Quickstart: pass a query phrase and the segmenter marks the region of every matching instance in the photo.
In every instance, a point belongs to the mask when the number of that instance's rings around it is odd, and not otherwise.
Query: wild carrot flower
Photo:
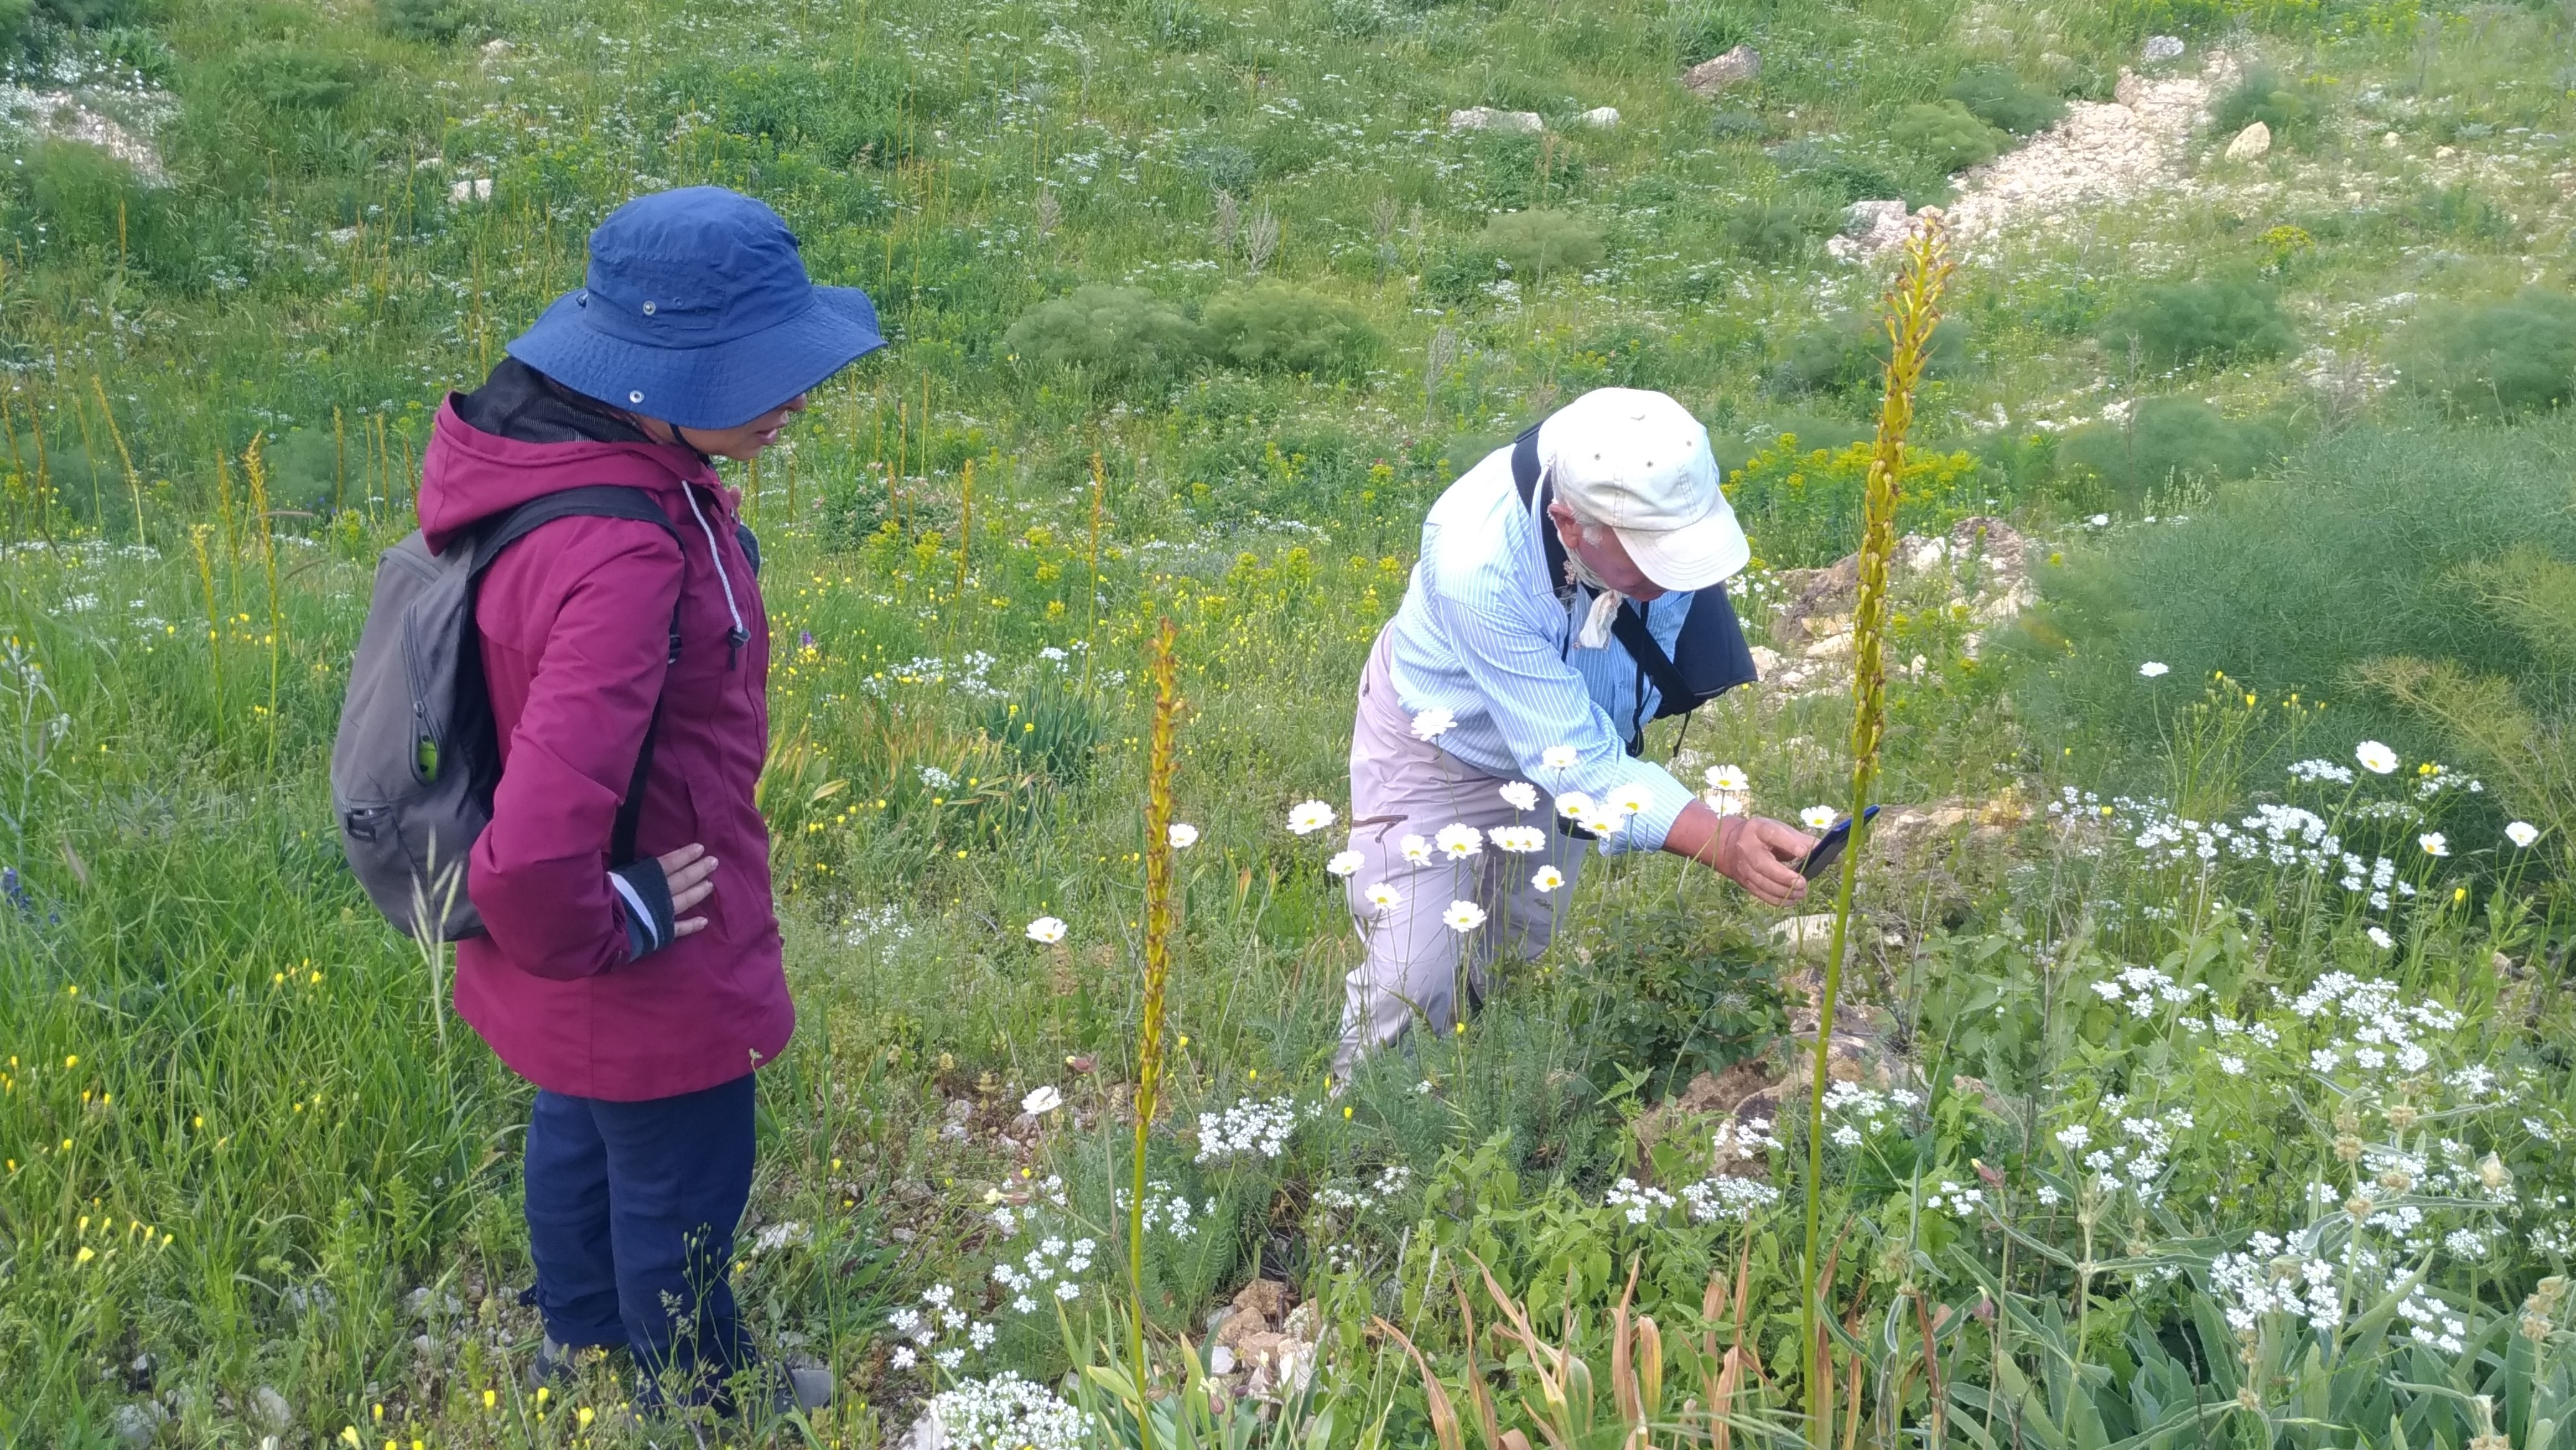
[[[1329,826],[1335,821],[1336,814],[1330,805],[1320,800],[1309,800],[1292,807],[1288,816],[1288,827],[1293,834],[1304,836]]]
[[[1052,945],[1063,941],[1068,931],[1066,922],[1051,915],[1044,915],[1030,922],[1025,929],[1026,936],[1031,940],[1041,944]]]
[[[2394,751],[2384,744],[2374,740],[2365,740],[2356,747],[2355,758],[2361,766],[2375,774],[2385,775],[2393,773],[2398,767],[2399,760]]]
[[[1465,901],[1453,901],[1443,913],[1442,921],[1454,931],[1463,934],[1479,928],[1487,919],[1487,913],[1474,903]]]
[[[2392,936],[2382,927],[2374,924],[2367,929],[2366,935],[2373,945],[2382,950],[2393,949],[2395,942]]]
[[[1329,859],[1325,868],[1328,874],[1344,879],[1355,873],[1365,861],[1360,852],[1346,849],[1337,853]]]

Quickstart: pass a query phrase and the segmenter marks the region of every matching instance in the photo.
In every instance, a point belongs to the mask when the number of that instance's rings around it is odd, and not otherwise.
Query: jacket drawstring
[[[749,637],[731,589],[717,540],[701,509],[693,486],[684,483],[683,488],[693,514],[708,542],[713,563],[732,623],[727,639],[728,647],[728,671],[737,668],[740,649]]]

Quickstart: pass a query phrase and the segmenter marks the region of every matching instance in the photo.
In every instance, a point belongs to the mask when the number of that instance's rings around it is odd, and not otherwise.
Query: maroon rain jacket
[[[641,488],[661,504],[680,537],[631,519],[575,517],[549,522],[506,550],[480,583],[477,618],[503,767],[490,824],[472,849],[466,888],[489,933],[457,943],[456,1007],[508,1066],[543,1089],[626,1102],[686,1094],[736,1079],[782,1053],[794,1027],[771,891],[767,829],[753,799],[766,748],[767,623],[755,575],[756,545],[736,521],[734,496],[694,450],[652,443],[618,417],[560,390],[513,360],[473,394],[451,395],[436,417],[418,508],[428,544],[437,550],[486,517],[555,490],[603,483]],[[635,847],[646,858],[698,841],[719,860],[704,930],[638,957],[630,945],[626,907],[607,879],[609,838],[658,697],[662,703]],[[665,670],[675,597],[682,649]]]

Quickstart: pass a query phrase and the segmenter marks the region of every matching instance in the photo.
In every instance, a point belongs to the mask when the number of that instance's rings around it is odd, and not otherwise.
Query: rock
[[[1230,1311],[1229,1316],[1217,1332],[1218,1343],[1242,1352],[1251,1340],[1276,1333],[1267,1319],[1256,1311],[1238,1308]]]
[[[1492,131],[1523,134],[1536,134],[1544,129],[1543,119],[1536,112],[1512,111],[1480,106],[1452,111],[1447,118],[1447,128],[1451,131]]]
[[[934,1409],[923,1414],[897,1444],[897,1450],[947,1450],[948,1437]]]
[[[2152,64],[2179,58],[2186,50],[2185,42],[2178,37],[2170,35],[2150,35],[2144,43],[2141,52],[2142,62]]]
[[[1790,917],[1773,924],[1769,931],[1770,936],[1785,943],[1794,951],[1821,954],[1829,949],[1834,920],[1832,913],[1817,913]]]
[[[1581,124],[1596,129],[1608,130],[1617,128],[1621,122],[1621,114],[1617,108],[1609,106],[1601,106],[1583,112],[1578,118]]]
[[[262,1428],[281,1433],[292,1426],[293,1420],[292,1408],[283,1395],[271,1386],[263,1384],[255,1388],[249,1399],[249,1415]]]
[[[1232,1301],[1237,1312],[1252,1311],[1269,1323],[1277,1323],[1287,1310],[1287,1286],[1277,1281],[1257,1278],[1245,1284]]]
[[[1682,84],[1697,95],[1713,96],[1736,84],[1757,78],[1761,70],[1761,55],[1749,45],[1740,44],[1730,50],[1690,68],[1682,77]]]
[[[167,1411],[158,1402],[146,1400],[121,1404],[111,1413],[111,1427],[120,1442],[128,1446],[139,1447],[150,1444],[157,1436],[167,1417]]]
[[[1840,660],[1849,658],[1853,652],[1854,639],[1852,633],[1847,630],[1822,637],[1809,645],[1805,652],[1807,658],[1814,660]]]
[[[406,1312],[413,1318],[426,1320],[462,1314],[464,1306],[455,1296],[423,1286],[416,1288],[406,1296],[405,1304]]]
[[[960,1098],[946,1102],[944,1113],[946,1120],[951,1123],[964,1124],[971,1119],[975,1107],[970,1099]]]
[[[488,202],[492,197],[494,183],[490,177],[457,180],[449,187],[449,195],[452,203],[459,204],[478,202]]]
[[[1779,653],[1768,647],[1756,644],[1749,647],[1749,653],[1758,677],[1768,679],[1781,667],[1782,658]]]
[[[2115,103],[2125,108],[2134,108],[2145,93],[2145,82],[2133,72],[2124,67],[2115,81],[2113,97]]]
[[[1847,210],[1842,232],[1826,240],[1827,253],[1842,261],[1858,264],[1900,247],[1914,231],[1916,213],[1908,213],[1903,200],[1866,200],[1853,203]]]
[[[2273,139],[2271,131],[2266,123],[2258,120],[2244,127],[2229,143],[2225,151],[2228,160],[2253,160],[2265,156],[2271,148]]]
[[[2386,149],[2397,149],[2402,143],[2401,134],[2393,130],[2384,133],[2380,140],[2380,144]]]
[[[2443,145],[2436,148],[2433,153],[2433,158],[2438,161],[2451,159],[2457,155],[2457,148],[2449,145]]]

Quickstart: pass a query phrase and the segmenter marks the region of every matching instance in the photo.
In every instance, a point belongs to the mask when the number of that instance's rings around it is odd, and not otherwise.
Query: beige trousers
[[[1508,781],[1476,771],[1416,737],[1391,681],[1388,639],[1380,633],[1360,685],[1350,760],[1352,819],[1349,846],[1363,861],[1347,881],[1350,907],[1367,956],[1346,978],[1346,1007],[1332,1075],[1344,1081],[1360,1056],[1401,1036],[1417,1022],[1445,1035],[1477,1004],[1486,992],[1489,970],[1499,958],[1532,959],[1548,946],[1590,844],[1556,831],[1552,796],[1540,787],[1536,810],[1519,811],[1499,794]],[[1401,847],[1408,834],[1429,841],[1452,823],[1487,832],[1502,826],[1534,826],[1545,834],[1545,849],[1528,855],[1503,851],[1488,842],[1474,855],[1454,861],[1434,847],[1428,862],[1409,862]],[[1482,925],[1462,934],[1442,919],[1455,901],[1470,901],[1489,914]],[[1565,883],[1546,893],[1533,884],[1540,867],[1553,865]],[[1400,899],[1383,909],[1369,899],[1370,889],[1391,886]]]

